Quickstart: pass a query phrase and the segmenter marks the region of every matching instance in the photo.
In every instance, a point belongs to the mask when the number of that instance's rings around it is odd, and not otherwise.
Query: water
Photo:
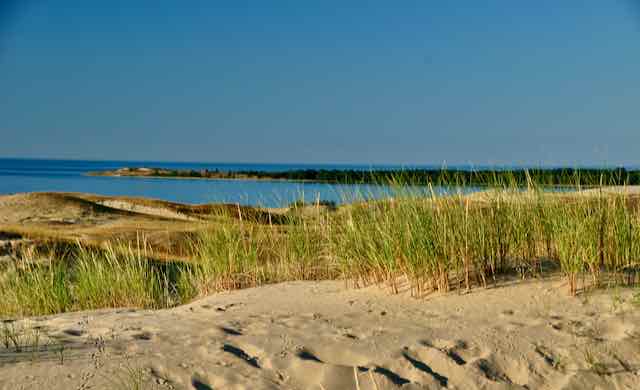
[[[281,164],[182,163],[170,162],[54,160],[26,159],[0,159],[0,194],[49,191],[94,193],[104,195],[119,195],[152,198],[191,204],[212,203],[239,203],[245,205],[259,205],[267,207],[281,207],[302,198],[308,201],[322,200],[333,201],[339,204],[363,198],[378,198],[390,195],[391,189],[385,186],[369,185],[341,185],[276,181],[177,179],[121,177],[95,177],[85,175],[91,171],[113,170],[124,167],[155,167],[171,169],[203,169],[229,171],[249,170],[264,171],[279,171],[299,169],[397,169],[401,166],[328,165]],[[439,187],[438,192],[446,191]]]

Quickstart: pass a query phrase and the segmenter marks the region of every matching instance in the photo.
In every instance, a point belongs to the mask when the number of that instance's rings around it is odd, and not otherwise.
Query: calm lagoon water
[[[0,159],[0,194],[52,191],[92,193],[106,195],[120,195],[144,197],[193,204],[226,202],[271,207],[283,206],[302,198],[308,201],[319,199],[342,203],[364,198],[377,198],[389,196],[393,190],[385,186],[367,185],[342,185],[273,181],[235,180],[170,179],[121,177],[99,177],[85,176],[90,171],[111,170],[126,167],[156,167],[172,169],[200,169],[236,171],[243,170],[278,171],[298,169],[392,169],[401,167],[395,166],[315,165],[291,164],[239,164],[217,163],[184,163],[141,161],[96,161],[21,159]],[[437,188],[437,192],[446,192],[445,188]]]

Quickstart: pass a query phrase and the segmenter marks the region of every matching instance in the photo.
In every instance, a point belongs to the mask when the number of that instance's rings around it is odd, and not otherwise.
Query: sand
[[[103,310],[35,318],[4,324],[15,329],[41,329],[37,348],[31,333],[31,347],[20,352],[0,346],[0,389],[105,389],[130,388],[138,373],[146,388],[169,389],[454,389],[640,389],[640,311],[631,302],[633,290],[599,291],[578,297],[569,297],[560,278],[541,280],[507,283],[500,287],[415,299],[404,294],[392,295],[377,287],[347,290],[343,282],[292,282],[213,295],[184,306],[160,311],[132,310]]]
[[[0,389],[134,389],[138,379],[146,389],[375,389],[610,389],[640,389],[640,307],[631,303],[634,290],[603,290],[573,298],[568,295],[560,277],[514,283],[503,283],[500,287],[414,299],[405,294],[393,295],[377,286],[358,290],[345,288],[344,282],[294,282],[217,294],[177,308],[158,311],[126,309],[73,313],[0,323]],[[172,258],[182,253],[176,243],[185,242],[185,236],[201,225],[197,220],[206,209],[157,201],[78,194],[41,193],[0,196],[0,245],[0,265],[11,262],[14,244],[29,243],[33,237],[48,236],[100,242],[115,236],[134,239],[141,230],[154,246],[165,247]]]
[[[195,221],[198,219],[196,218],[190,217],[181,213],[170,210],[166,208],[141,205],[126,201],[111,199],[101,201],[97,201],[96,203],[113,209],[123,210],[146,215],[157,216],[163,218],[180,220]]]

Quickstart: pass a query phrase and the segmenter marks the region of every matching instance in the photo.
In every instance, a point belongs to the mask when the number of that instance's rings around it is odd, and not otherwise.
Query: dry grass
[[[89,309],[114,307],[143,307],[154,308],[167,307],[176,303],[173,299],[165,269],[155,264],[146,256],[144,243],[136,247],[114,244],[104,249],[92,249],[77,244],[66,252],[54,251],[45,253],[39,252],[30,253],[31,257],[21,258],[0,276],[0,317],[22,317]]]
[[[182,297],[202,296],[214,292],[256,286],[263,284],[294,280],[311,280],[334,279],[339,277],[337,266],[330,258],[328,251],[328,225],[318,220],[309,221],[301,218],[291,216],[285,226],[266,226],[246,219],[232,224],[216,224],[199,234],[192,242],[192,259],[189,267],[182,272],[178,285]]]
[[[507,273],[516,273],[523,277],[540,274],[543,262],[555,263],[566,276],[571,294],[577,294],[579,277],[589,274],[590,286],[598,286],[605,276],[614,278],[613,283],[636,284],[639,257],[640,222],[635,202],[625,193],[607,195],[596,193],[589,197],[549,194],[533,187],[524,193],[514,187],[504,187],[499,191],[488,192],[478,201],[471,201],[474,197],[456,195],[447,197],[425,196],[400,196],[391,201],[360,205],[350,208],[335,225],[340,231],[333,236],[334,253],[339,253],[344,276],[355,281],[359,285],[385,282],[395,291],[394,283],[402,276],[410,281],[412,289],[418,294],[430,290],[448,291],[454,286],[463,286],[468,289],[474,285],[485,286],[499,275]]]
[[[356,203],[335,209],[324,207],[294,209],[279,214],[250,212],[238,207],[221,207],[186,233],[186,224],[173,240],[182,242],[179,251],[185,261],[157,263],[158,251],[153,247],[157,241],[129,237],[99,246],[75,245],[74,249],[43,256],[34,253],[0,275],[0,316],[26,316],[96,308],[129,306],[155,308],[172,306],[214,292],[293,280],[347,279],[356,286],[383,283],[398,292],[398,280],[406,280],[417,297],[429,292],[487,286],[505,274],[524,278],[541,276],[549,266],[565,274],[570,294],[601,285],[636,285],[640,269],[640,217],[637,197],[621,190],[611,194],[593,190],[587,195],[549,193],[532,183],[524,190],[508,183],[496,183],[495,189],[479,195],[464,195],[465,187],[448,196],[436,196],[434,191],[395,187],[393,199]],[[41,257],[53,259],[45,263],[34,261]]]

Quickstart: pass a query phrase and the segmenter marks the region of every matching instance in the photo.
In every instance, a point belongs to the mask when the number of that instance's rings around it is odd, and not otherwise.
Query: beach
[[[353,264],[354,269],[341,268],[310,243],[323,239],[316,231],[296,230],[301,218],[314,227],[328,217],[348,223],[360,212],[374,212],[384,205],[382,216],[406,221],[410,214],[398,213],[405,203],[425,218],[446,206],[455,217],[457,207],[484,209],[495,202],[514,208],[516,215],[542,195],[548,209],[558,201],[573,210],[575,202],[591,204],[593,199],[624,199],[628,206],[635,204],[636,188],[618,188],[585,191],[578,194],[544,194],[492,191],[456,197],[456,204],[436,197],[417,207],[414,199],[357,204],[334,209],[313,204],[279,209],[266,209],[226,205],[188,205],[149,199],[73,193],[37,193],[0,196],[2,227],[2,271],[11,288],[5,287],[0,352],[0,389],[48,387],[54,389],[82,388],[217,389],[393,389],[397,388],[530,389],[636,388],[640,382],[640,337],[637,289],[603,274],[596,289],[587,270],[578,274],[576,293],[572,294],[564,263],[547,260],[530,263],[541,270],[518,271],[519,259],[484,285],[476,267],[465,283],[464,267],[449,274],[446,285],[441,284],[442,274],[435,274],[431,289],[419,283],[401,265],[394,277],[382,276],[363,259]],[[198,258],[220,255],[191,244],[214,245],[224,251],[247,239],[260,250],[290,249],[273,259],[274,253],[256,263],[212,279],[214,269],[204,268],[201,274],[191,271]],[[43,300],[35,296],[61,287],[45,277],[56,256],[78,264],[61,273],[71,294]],[[376,231],[358,230],[354,240],[378,240]],[[45,279],[23,279],[31,291],[20,289],[21,279],[43,274]],[[178,294],[171,289],[184,288],[180,274],[188,278],[187,289]],[[223,236],[209,236],[211,228],[228,232]],[[79,280],[95,283],[91,293]],[[156,283],[174,275],[170,286]],[[465,247],[463,236],[451,248]],[[245,237],[233,235],[239,225]],[[341,256],[354,256],[346,246]],[[502,233],[513,238],[518,229]],[[241,252],[234,262],[252,254]],[[269,280],[256,277],[270,271]],[[407,246],[401,253],[413,254]],[[376,251],[364,255],[376,257]]]
[[[640,317],[629,290],[601,291],[579,297],[565,295],[562,281],[556,278],[516,283],[507,280],[492,288],[465,293],[437,294],[419,300],[402,293],[393,296],[383,288],[350,289],[342,282],[292,282],[217,294],[173,309],[155,311],[130,309],[93,311],[32,318],[3,324],[18,329],[39,330],[40,344],[33,345],[33,332],[21,351],[3,349],[0,354],[0,389],[35,388],[72,389],[81,388],[230,389],[534,389],[634,389],[640,382]]]
[[[446,389],[467,390],[640,390],[640,159],[637,103],[640,99],[640,9],[638,1],[534,2],[253,2],[72,2],[0,0],[0,83],[4,91],[0,117],[0,390],[225,390],[229,389],[342,390]]]

